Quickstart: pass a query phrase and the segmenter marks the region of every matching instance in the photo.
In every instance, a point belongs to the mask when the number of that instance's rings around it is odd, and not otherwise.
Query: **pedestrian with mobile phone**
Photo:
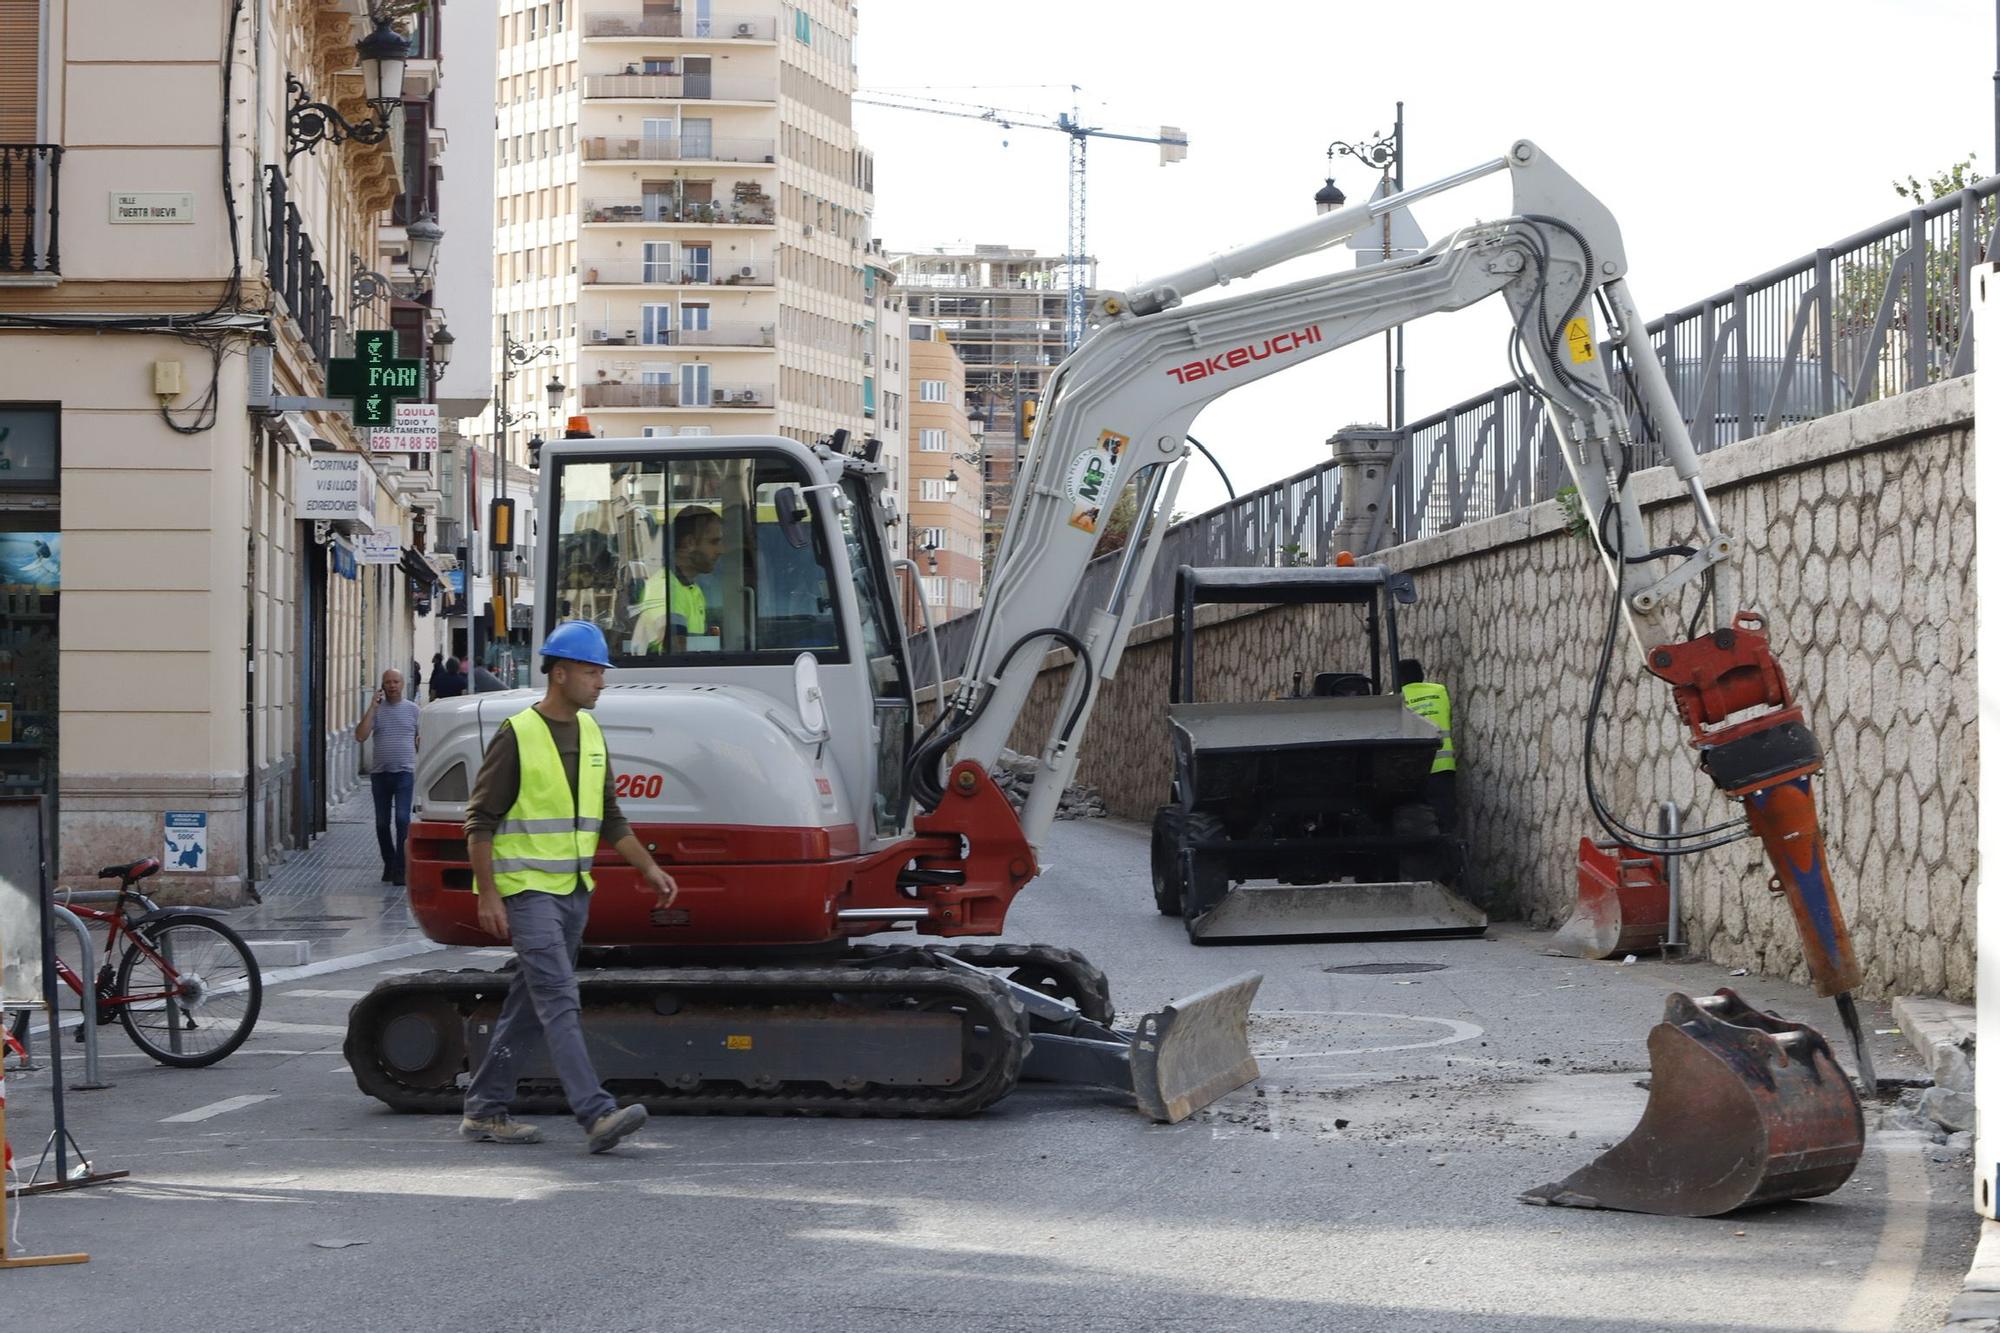
[[[383,671],[380,688],[356,728],[355,735],[358,742],[374,741],[370,772],[378,844],[383,858],[382,883],[405,884],[404,845],[411,816],[420,709],[417,703],[404,697],[404,676],[394,668]]]

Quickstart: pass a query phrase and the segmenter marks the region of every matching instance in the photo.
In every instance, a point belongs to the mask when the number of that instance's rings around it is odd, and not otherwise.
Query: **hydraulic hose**
[[[993,695],[989,689],[956,724],[940,729],[946,715],[942,707],[912,750],[906,772],[909,789],[926,812],[935,809],[945,795],[938,771],[944,756],[982,716]],[[1003,676],[1017,653],[1028,643],[1044,638],[1053,639],[1075,652],[1086,683],[1059,734],[1059,739],[1067,742],[1082,716],[1089,699],[1094,678],[1094,664],[1088,649],[1078,637],[1058,627],[1047,627],[1026,633],[1011,645],[992,674],[995,679]]]

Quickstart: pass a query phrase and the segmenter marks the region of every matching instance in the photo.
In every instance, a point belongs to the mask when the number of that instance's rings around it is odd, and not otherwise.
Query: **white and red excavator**
[[[920,728],[875,449],[770,436],[570,440],[545,448],[536,640],[565,617],[601,625],[617,666],[598,706],[626,815],[682,889],[662,911],[623,865],[601,855],[580,980],[592,1057],[609,1087],[658,1111],[950,1115],[979,1111],[1029,1077],[1119,1087],[1156,1119],[1177,1120],[1256,1076],[1245,1027],[1259,977],[1240,977],[1118,1028],[1103,974],[1064,948],[997,943],[1012,898],[1027,886],[1102,685],[1115,672],[1176,491],[1195,414],[1227,391],[1420,317],[1500,296],[1512,313],[1520,377],[1544,401],[1614,590],[1599,667],[1600,694],[1621,622],[1671,695],[1705,769],[1742,815],[1664,844],[1591,802],[1614,835],[1641,847],[1684,853],[1755,833],[1794,912],[1815,982],[1860,1039],[1850,995],[1860,975],[1828,873],[1809,783],[1822,757],[1755,611],[1738,610],[1734,549],[1703,491],[1696,455],[1627,284],[1623,242],[1609,212],[1531,142],[1403,195],[1346,208],[1098,303],[1094,331],[1050,379],[962,674],[928,725]],[[1728,994],[1675,1000],[1653,1036],[1653,1100],[1633,1137],[1537,1199],[1690,1214],[1838,1189],[1862,1152],[1855,1090],[1817,1031],[1752,1010]],[[469,969],[390,978],[353,1008],[346,1050],[362,1090],[403,1111],[456,1112],[506,987],[506,974]],[[427,707],[408,854],[410,903],[428,936],[451,945],[490,944],[479,928],[461,820],[485,742],[532,693],[472,694]],[[1509,215],[1467,226],[1413,256],[1188,306],[1198,292],[1331,247],[1390,211],[1494,175],[1512,183]],[[1062,706],[1019,815],[989,777],[1051,648],[1075,653]],[[1692,505],[1697,531],[1656,545],[1630,486],[1635,437],[1622,393],[1631,393]],[[1114,586],[1074,635],[1064,629],[1105,516],[1126,487],[1136,487],[1142,532],[1126,547]],[[721,521],[724,552],[709,572],[676,568],[676,522],[700,508]],[[692,634],[662,626],[666,581],[698,582],[708,613]],[[523,1052],[519,1111],[560,1109],[553,1074]],[[1696,592],[1715,615],[1708,633],[1682,629],[1685,599]]]

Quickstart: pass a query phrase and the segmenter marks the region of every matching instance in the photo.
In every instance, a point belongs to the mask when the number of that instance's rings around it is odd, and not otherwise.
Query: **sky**
[[[1327,170],[1327,142],[1385,134],[1405,101],[1406,185],[1414,186],[1500,155],[1516,138],[1532,138],[1620,219],[1636,301],[1650,320],[1908,209],[1891,184],[1975,154],[1980,175],[1994,170],[1995,4],[1990,0],[1708,0],[1512,10],[1458,0],[1394,7],[1337,0],[1268,0],[1247,8],[1166,0],[860,0],[859,87],[1045,114],[1067,111],[1076,84],[1086,124],[1149,134],[1175,124],[1189,136],[1187,160],[1162,167],[1152,146],[1095,139],[1090,147],[1088,240],[1103,287],[1124,288],[1306,220]],[[854,121],[876,160],[874,232],[890,250],[989,242],[1060,254],[1067,241],[1067,135],[858,105]],[[1192,432],[1220,457],[1240,493],[1326,460],[1325,438],[1345,423],[1385,419],[1382,342],[1374,338],[1229,394],[1206,408]],[[1418,419],[1506,382],[1505,316],[1498,301],[1408,326],[1407,416]],[[1504,178],[1491,178],[1411,210],[1429,238],[1508,211]],[[1212,469],[1191,466],[1177,507],[1195,513],[1227,498]],[[1339,247],[1250,279],[1252,288],[1352,264]],[[1375,174],[1343,157],[1333,173],[1350,200],[1366,198]]]

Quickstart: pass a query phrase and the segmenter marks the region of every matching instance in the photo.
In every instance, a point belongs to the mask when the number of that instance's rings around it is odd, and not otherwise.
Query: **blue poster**
[[[176,871],[203,872],[207,871],[208,812],[164,812],[165,869],[170,873]]]
[[[56,593],[60,586],[60,533],[0,532],[0,589],[13,592]]]

